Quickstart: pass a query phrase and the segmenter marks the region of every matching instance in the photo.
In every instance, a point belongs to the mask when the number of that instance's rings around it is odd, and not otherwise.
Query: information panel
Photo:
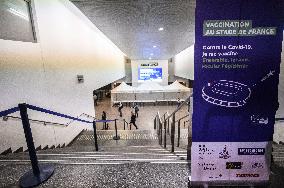
[[[281,0],[251,0],[247,1],[237,0],[214,0],[214,2],[206,0],[196,0],[196,13],[195,64],[195,72],[193,116],[192,132],[193,136],[192,152],[191,179],[193,184],[200,184],[207,183],[211,184],[242,183],[262,183],[269,180],[270,166],[271,143],[274,129],[275,114],[278,107],[278,88],[283,31],[281,25]]]

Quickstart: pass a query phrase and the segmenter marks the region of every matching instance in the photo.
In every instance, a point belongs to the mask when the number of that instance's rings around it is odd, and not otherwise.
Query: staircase
[[[53,176],[46,182],[38,187],[180,187],[178,188],[187,187],[190,164],[186,159],[187,150],[183,149],[178,149],[172,154],[169,149],[165,149],[158,145],[158,138],[155,132],[143,130],[137,130],[133,131],[119,131],[121,139],[117,141],[111,139],[115,131],[98,131],[99,151],[95,151],[92,137],[93,131],[84,131],[69,147],[38,151],[37,155],[40,164],[45,163],[51,163],[55,165],[56,170]],[[31,168],[28,153],[23,153],[9,154],[5,156],[0,156],[0,187],[17,186],[17,181],[25,171]]]

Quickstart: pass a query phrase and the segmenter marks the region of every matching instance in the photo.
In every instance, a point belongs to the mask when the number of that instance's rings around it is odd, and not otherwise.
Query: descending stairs
[[[120,132],[121,140],[116,141],[112,139],[114,131],[98,131],[99,151],[95,151],[94,143],[92,137],[93,131],[85,131],[72,143],[70,147],[60,148],[55,148],[51,150],[37,151],[39,163],[50,163],[55,165],[56,171],[54,175],[45,183],[39,187],[182,187],[187,187],[187,178],[188,180],[190,162],[186,160],[187,151],[183,149],[178,149],[173,153],[157,144],[158,142],[155,132],[139,130],[131,131]],[[19,178],[24,172],[30,168],[30,163],[28,153],[18,153],[16,154],[9,154],[5,156],[0,156],[0,171],[3,172],[0,176],[0,187],[11,186],[16,186]]]

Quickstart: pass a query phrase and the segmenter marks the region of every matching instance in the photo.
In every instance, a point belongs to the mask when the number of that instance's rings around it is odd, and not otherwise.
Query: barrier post
[[[120,136],[118,136],[117,129],[117,119],[115,119],[115,136],[112,138],[115,140],[119,140],[120,138]]]
[[[97,136],[96,127],[96,123],[94,120],[93,122],[94,136],[95,148],[97,152],[98,150],[98,145]]]
[[[172,117],[171,132],[171,143],[172,145],[171,152],[174,152],[174,146],[175,132],[175,112]]]
[[[33,187],[38,185],[42,183],[48,179],[53,174],[54,170],[54,166],[50,165],[51,164],[39,165],[34,144],[31,130],[27,112],[27,105],[24,103],[17,106],[19,107],[25,136],[29,154],[31,162],[32,168],[33,169],[27,172],[21,177],[19,181],[21,187]]]
[[[164,125],[164,148],[166,148],[166,135],[167,137],[166,130],[166,126],[167,122],[165,120]]]
[[[123,119],[124,123],[124,131],[125,129],[125,119]]]
[[[180,121],[182,120],[179,120],[178,123],[178,136],[177,147],[181,146],[180,145]]]
[[[154,130],[156,130],[156,127],[157,115],[154,119]]]

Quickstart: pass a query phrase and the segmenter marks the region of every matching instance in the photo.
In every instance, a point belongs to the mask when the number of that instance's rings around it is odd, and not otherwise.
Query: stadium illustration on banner
[[[255,84],[251,87],[245,84],[233,81],[224,80],[220,80],[218,81],[213,81],[212,83],[208,83],[207,85],[202,88],[202,96],[204,100],[210,103],[215,105],[220,106],[231,108],[234,108],[244,106],[248,101],[251,95],[252,91],[252,87],[254,87],[258,84]],[[273,76],[275,71],[270,71],[267,75],[260,80],[260,82],[263,82],[270,77]]]

